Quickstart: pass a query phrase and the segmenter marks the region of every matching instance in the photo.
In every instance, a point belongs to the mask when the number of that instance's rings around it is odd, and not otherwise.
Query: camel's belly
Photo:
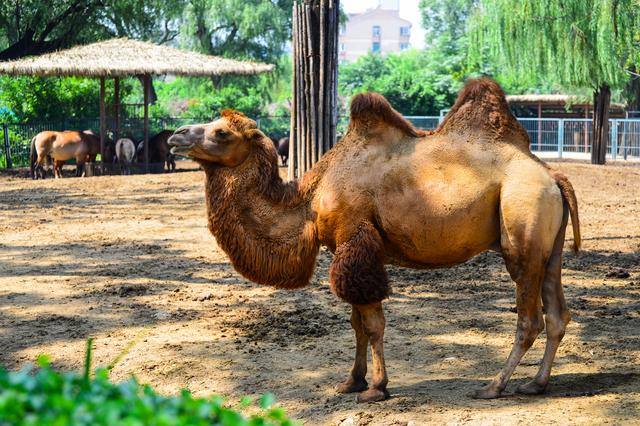
[[[444,266],[462,262],[478,253],[488,249],[499,239],[498,192],[489,190],[473,195],[472,199],[460,189],[459,196],[446,199],[418,192],[419,191],[397,194],[379,202],[378,225],[384,233],[384,238],[391,263],[412,263],[430,267]]]

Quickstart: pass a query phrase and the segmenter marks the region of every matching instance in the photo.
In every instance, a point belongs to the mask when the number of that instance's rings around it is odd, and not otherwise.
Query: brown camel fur
[[[220,119],[206,125],[184,126],[170,140],[175,153],[194,157],[206,172],[206,193],[209,229],[239,272],[255,282],[290,289],[308,286],[320,244],[328,247],[335,254],[330,270],[331,290],[352,306],[351,322],[356,335],[356,358],[348,379],[337,387],[338,392],[360,392],[359,401],[377,401],[388,397],[383,345],[385,321],[381,303],[390,292],[385,263],[418,268],[438,268],[458,264],[481,252],[492,249],[501,253],[515,285],[518,316],[515,343],[501,374],[475,394],[480,398],[499,397],[521,358],[546,325],[547,340],[545,353],[537,376],[517,390],[530,395],[545,391],[555,354],[570,318],[561,287],[561,266],[566,223],[571,215],[576,250],[581,246],[576,198],[569,181],[530,153],[528,135],[511,114],[499,85],[487,78],[469,81],[441,126],[433,132],[418,131],[377,94],[358,94],[352,101],[349,131],[300,181],[284,182],[279,178],[275,148],[250,119],[235,111],[223,111]],[[372,348],[373,384],[367,386],[367,345]]]

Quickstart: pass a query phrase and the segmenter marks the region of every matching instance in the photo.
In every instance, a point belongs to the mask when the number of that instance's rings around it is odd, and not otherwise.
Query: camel
[[[273,143],[241,112],[223,110],[219,119],[208,124],[187,126],[178,129],[169,141],[175,153],[192,157],[204,168],[208,228],[237,271],[254,282],[292,290],[309,285],[320,245],[326,246],[334,254],[329,274],[332,293],[352,305],[351,322],[356,338],[355,360],[347,380],[336,387],[338,392],[358,392],[358,402],[380,401],[389,397],[383,347],[385,323],[382,302],[391,292],[384,264],[416,268],[442,268],[458,264],[486,250],[499,251],[516,286],[517,322],[515,342],[502,371],[488,384],[474,393],[477,398],[499,398],[522,357],[546,325],[546,347],[540,368],[533,379],[517,389],[524,394],[544,393],[549,381],[552,363],[570,318],[560,281],[565,229],[571,215],[576,252],[581,241],[576,197],[569,180],[530,153],[528,135],[509,111],[503,92],[496,82],[485,78],[468,81],[442,124],[432,132],[418,130],[396,112],[380,94],[359,94],[352,99],[348,133],[300,180],[283,183],[278,173],[277,158]],[[373,369],[371,386],[366,381],[368,344],[371,348]]]

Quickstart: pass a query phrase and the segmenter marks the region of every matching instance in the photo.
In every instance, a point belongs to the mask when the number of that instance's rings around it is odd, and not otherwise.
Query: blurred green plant
[[[195,398],[186,389],[176,396],[164,396],[157,394],[149,385],[141,385],[133,377],[126,382],[115,384],[110,382],[107,369],[101,368],[95,370],[92,378],[90,374],[92,339],[87,341],[87,349],[83,374],[71,372],[61,373],[52,370],[48,357],[40,356],[37,361],[39,368],[27,367],[17,372],[10,372],[0,367],[0,426],[27,425],[151,425],[165,426],[182,425],[220,425],[224,426],[293,425],[297,423],[287,417],[283,409],[274,406],[274,395],[266,394],[258,400],[259,414],[245,416],[240,412],[248,410],[254,401],[249,398],[242,398],[239,411],[225,407],[221,397]]]

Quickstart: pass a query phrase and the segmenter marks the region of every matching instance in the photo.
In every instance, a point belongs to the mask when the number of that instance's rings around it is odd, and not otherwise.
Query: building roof
[[[229,74],[255,74],[273,71],[273,65],[228,59],[125,38],[116,38],[33,57],[4,62],[0,62],[0,74],[14,75],[61,76],[118,77],[149,74],[151,75],[214,76]]]
[[[357,13],[352,13],[348,14],[348,21],[357,20],[364,18],[369,18],[373,16],[378,15],[385,16],[385,19],[391,18],[402,21],[408,24],[407,26],[411,27],[412,25],[411,21],[409,21],[399,16],[399,11],[392,9],[384,9],[377,7],[378,8],[369,9],[363,12]]]

